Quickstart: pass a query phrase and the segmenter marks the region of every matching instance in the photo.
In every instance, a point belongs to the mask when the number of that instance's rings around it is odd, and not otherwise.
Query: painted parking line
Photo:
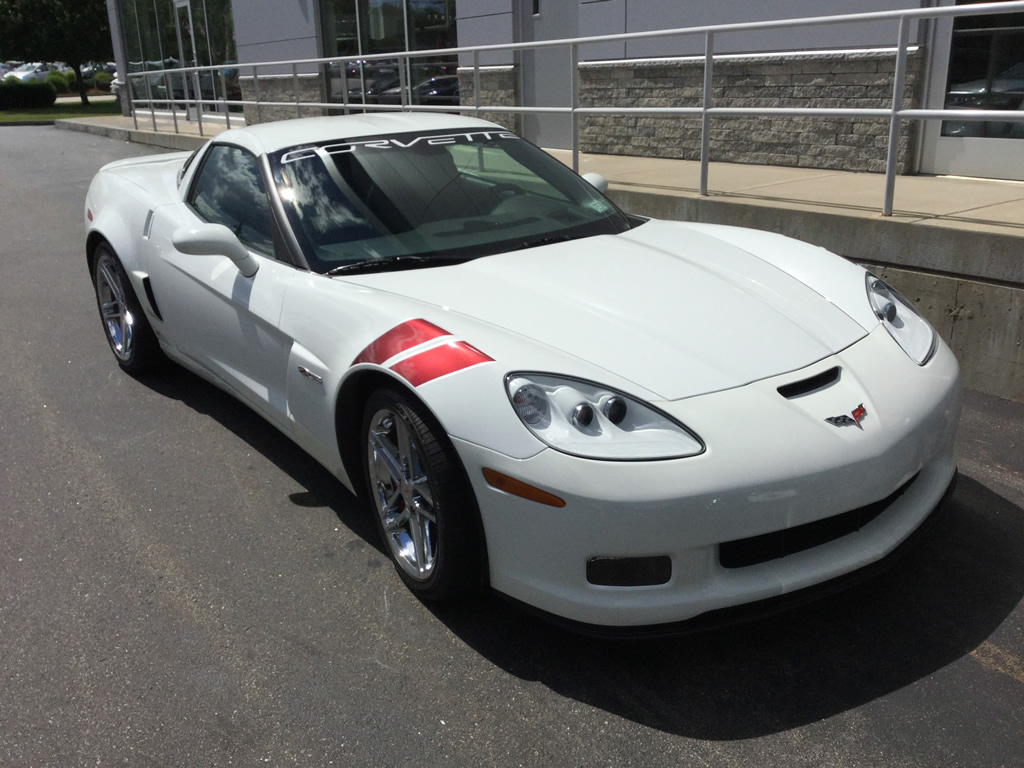
[[[985,640],[970,655],[981,664],[988,669],[1005,674],[1019,682],[1024,683],[1024,660],[1014,654],[1004,650]]]

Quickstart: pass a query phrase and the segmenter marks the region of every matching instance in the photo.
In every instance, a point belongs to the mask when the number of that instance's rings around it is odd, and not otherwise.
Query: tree
[[[82,64],[88,61],[109,61],[113,56],[108,14],[105,0],[0,0],[0,49],[5,57],[36,61],[63,61],[74,70],[82,104],[88,105],[86,87],[81,74]]]

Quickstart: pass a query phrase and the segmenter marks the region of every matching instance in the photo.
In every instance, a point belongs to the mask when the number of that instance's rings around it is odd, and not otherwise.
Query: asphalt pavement
[[[852,590],[777,617],[727,630],[668,640],[609,643],[567,634],[491,597],[448,609],[424,605],[409,594],[391,568],[364,509],[336,480],[247,408],[183,370],[138,380],[119,371],[103,338],[84,258],[83,201],[89,180],[102,163],[155,150],[93,135],[46,128],[0,128],[0,539],[0,766],[404,765],[435,766],[1024,766],[1024,405],[969,392],[961,430],[961,481],[951,502],[937,513],[910,553],[885,574]]]

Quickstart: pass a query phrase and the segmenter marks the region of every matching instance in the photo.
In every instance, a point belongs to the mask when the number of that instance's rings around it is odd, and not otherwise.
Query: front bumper
[[[914,365],[881,327],[857,344],[806,369],[731,390],[656,406],[679,418],[704,439],[708,451],[689,459],[643,462],[594,462],[547,449],[527,460],[516,460],[464,441],[454,440],[478,498],[487,543],[492,587],[512,598],[569,621],[607,627],[645,626],[686,621],[704,613],[780,596],[851,573],[887,556],[916,529],[940,501],[955,472],[957,427],[962,399],[956,360],[943,343],[927,366]],[[858,530],[822,544],[742,567],[724,567],[720,545],[795,529],[860,508],[868,508],[891,496],[889,502]],[[595,558],[667,558],[672,563],[666,583],[631,587],[596,585],[587,580],[587,563]],[[565,499],[565,508],[547,507],[500,491],[486,484],[481,471],[484,466],[517,478]],[[777,391],[780,385],[807,378],[837,365],[841,370],[839,380],[823,389],[787,400]],[[833,426],[825,418],[850,412],[862,403],[868,414],[859,425]]]

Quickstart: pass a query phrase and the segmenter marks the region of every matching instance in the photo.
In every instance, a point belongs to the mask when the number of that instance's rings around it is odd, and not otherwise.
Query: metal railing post
[[[350,114],[349,105],[349,90],[347,80],[347,69],[343,60],[339,60],[338,64],[340,76],[340,84],[342,99],[342,104],[344,108],[344,114]],[[330,62],[325,67],[328,74],[325,79],[328,84],[328,89],[330,86]],[[362,76],[359,81],[362,83]]]
[[[231,126],[230,121],[230,105],[228,104],[225,72],[222,67],[219,73],[221,84],[222,102],[225,114],[225,123],[226,129],[230,130]]]
[[[253,65],[252,69],[254,85],[254,99],[256,103],[256,122],[261,124],[262,120],[259,87],[258,74],[256,65]]]
[[[179,134],[179,129],[176,111],[176,106],[173,100],[173,90],[169,85],[168,77],[165,72],[163,75],[163,81],[165,89],[165,93],[169,94],[172,98],[169,104],[172,116],[172,120],[175,134]]]
[[[202,101],[201,78],[198,70],[193,70],[191,74],[194,82],[196,97],[196,106],[197,112],[196,116],[199,135],[205,137],[203,126],[202,117],[203,106]]]
[[[713,60],[714,50],[714,32],[705,32],[705,54],[702,110],[699,193],[702,197],[708,195],[708,187],[710,144],[710,115],[708,111],[712,105]]]
[[[297,68],[297,63],[293,62],[292,67],[293,93],[295,101],[296,118],[301,118],[301,110],[299,96],[299,84]]]
[[[571,87],[570,102],[571,110],[570,114],[572,142],[572,168],[574,172],[579,172],[579,115],[577,111],[579,107],[579,51],[577,43],[571,43],[570,48],[570,57],[571,75],[570,79]]]
[[[360,103],[365,107],[367,102],[366,97],[366,87],[364,61],[360,58],[359,65],[360,90],[361,94],[360,99]],[[346,91],[347,91],[347,69],[343,60],[340,64]],[[357,4],[357,14],[358,12],[358,2]],[[400,74],[400,84],[401,82],[401,72]],[[363,109],[363,113],[365,113],[366,109]]]
[[[155,113],[155,107],[152,98],[152,93],[151,86],[148,75],[144,71],[144,78],[146,86],[147,98],[149,107],[151,114],[151,118],[154,132],[157,132],[157,127]]]
[[[474,95],[474,114],[479,117],[481,102],[480,92],[481,86],[479,52],[478,50],[473,50],[473,73]]]
[[[133,95],[133,92],[131,84],[131,75],[126,74],[125,81],[125,87],[127,91],[132,113],[134,129],[138,131],[138,124],[136,100]]]
[[[902,108],[906,69],[907,45],[909,30],[909,24],[906,16],[900,16],[893,90],[893,100],[890,120],[886,166],[886,173],[883,206],[883,216],[887,217],[892,215],[894,197],[895,177],[899,146],[899,118],[898,111]]]
[[[407,69],[409,65],[408,57],[403,57],[399,56],[399,75],[400,103],[404,110],[411,100],[411,94],[409,84],[409,79]]]

